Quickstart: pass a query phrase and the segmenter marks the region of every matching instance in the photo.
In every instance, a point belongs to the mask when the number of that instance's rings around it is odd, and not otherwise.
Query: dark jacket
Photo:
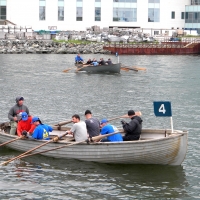
[[[99,65],[105,65],[106,64],[104,60],[102,59],[99,63]]]
[[[142,127],[142,119],[138,116],[134,116],[129,123],[125,123],[123,126],[123,128],[125,132],[124,140],[126,141],[131,140],[138,140],[140,138]]]

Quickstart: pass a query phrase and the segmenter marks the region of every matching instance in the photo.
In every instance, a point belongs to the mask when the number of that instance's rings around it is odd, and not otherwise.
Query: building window
[[[159,31],[154,31],[154,35],[159,35]]]
[[[58,0],[58,21],[64,21],[64,0]]]
[[[95,0],[95,21],[101,21],[101,0]]]
[[[83,21],[83,5],[82,0],[77,0],[76,7],[76,21]]]
[[[183,12],[181,12],[181,19],[185,19],[185,13]]]
[[[185,17],[185,23],[200,23],[200,12],[186,12]]]
[[[160,0],[148,0],[148,22],[160,22]]]
[[[191,0],[191,5],[200,5],[200,0]]]
[[[113,2],[124,2],[133,3],[137,3],[137,0],[113,0]]]
[[[137,0],[113,0],[113,21],[126,22],[137,22]]]
[[[46,12],[45,14],[46,6],[46,0],[39,0],[39,19],[40,21],[44,21],[46,18]]]
[[[6,19],[6,0],[0,0],[0,19]]]
[[[175,19],[175,11],[172,11],[171,14],[171,19]]]

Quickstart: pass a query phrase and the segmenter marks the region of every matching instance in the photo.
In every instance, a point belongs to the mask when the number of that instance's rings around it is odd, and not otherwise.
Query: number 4
[[[163,113],[164,115],[166,111],[165,108],[164,104],[161,104],[160,109],[159,107],[159,112]]]

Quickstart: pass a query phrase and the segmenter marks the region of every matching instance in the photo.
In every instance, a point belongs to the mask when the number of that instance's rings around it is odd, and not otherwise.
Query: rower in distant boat
[[[113,64],[110,58],[109,58],[107,62],[106,60],[106,64],[110,65]]]
[[[83,60],[80,55],[79,53],[75,58],[75,63],[78,64],[83,64]]]
[[[98,60],[94,60],[92,63],[93,66],[96,66],[100,64],[96,61]]]
[[[87,59],[89,60],[84,64],[88,65],[92,64],[92,60],[91,59]]]
[[[100,65],[105,65],[106,64],[103,58],[100,58],[99,66]]]

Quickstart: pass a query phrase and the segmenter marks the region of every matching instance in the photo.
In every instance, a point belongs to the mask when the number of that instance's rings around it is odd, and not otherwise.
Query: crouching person
[[[33,134],[27,134],[27,136],[31,139],[46,140],[50,140],[49,133],[50,132],[54,131],[52,130],[54,129],[50,126],[42,123],[40,119],[38,119],[40,118],[36,116],[32,118],[32,124],[34,124],[36,128],[34,130]],[[26,135],[26,133],[24,132],[21,134]]]
[[[118,129],[115,126],[108,124],[108,120],[107,119],[103,119],[101,122],[101,125],[100,125],[102,129],[101,130],[100,134],[103,135],[116,132],[118,132],[120,133],[117,133],[115,134],[102,139],[101,142],[122,142],[123,140],[121,134]]]
[[[32,123],[32,118],[31,116],[27,116],[29,115],[25,112],[22,112],[20,121],[18,122],[17,129],[17,134],[20,138],[22,136],[22,132],[25,131],[28,133],[32,134],[36,126],[33,124]]]

